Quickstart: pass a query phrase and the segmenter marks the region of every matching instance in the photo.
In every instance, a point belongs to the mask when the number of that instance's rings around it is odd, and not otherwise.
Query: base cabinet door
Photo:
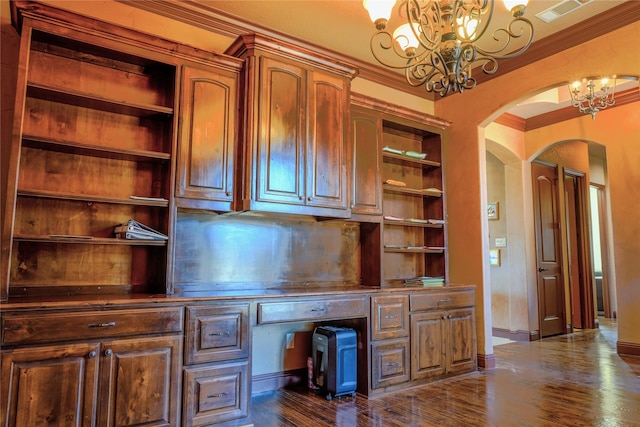
[[[447,328],[449,332],[449,340],[447,350],[447,371],[451,373],[458,373],[475,369],[476,365],[476,358],[475,319],[474,308],[464,309],[452,310],[447,313]]]
[[[416,380],[439,376],[445,374],[447,366],[445,350],[446,346],[446,324],[444,320],[445,314],[442,312],[429,312],[425,313],[411,314],[412,354],[412,367],[411,371],[412,380]]]
[[[97,424],[95,419],[98,385],[97,381],[99,344],[93,343],[38,347],[34,348],[2,351],[1,420],[3,426],[14,427],[37,426],[93,426]]]
[[[180,357],[182,350],[182,336],[117,340],[102,343],[100,375],[100,391],[99,426],[177,426],[177,422],[180,385]]]

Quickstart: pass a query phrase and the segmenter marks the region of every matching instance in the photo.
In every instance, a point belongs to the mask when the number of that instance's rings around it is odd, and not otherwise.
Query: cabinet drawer
[[[208,365],[184,368],[184,401],[183,422],[185,426],[202,426],[215,424],[248,417],[248,403],[250,396],[249,388],[248,367],[248,361]]]
[[[258,323],[262,324],[283,322],[300,321],[308,321],[328,319],[337,319],[361,317],[366,317],[368,309],[368,297],[363,296],[359,298],[327,299],[306,300],[302,301],[295,300],[283,302],[267,302],[258,304]]]
[[[475,303],[475,299],[473,290],[466,290],[468,291],[456,292],[424,292],[411,294],[410,299],[410,303],[411,311],[418,311],[434,309],[446,309],[458,307],[472,307]]]
[[[187,307],[187,323],[185,364],[203,363],[244,358],[249,356],[249,304],[241,304],[237,305],[215,305],[209,306]]]
[[[375,340],[387,339],[408,336],[409,332],[409,300],[407,295],[397,295],[392,296],[376,296],[372,298],[372,335]]]
[[[408,381],[410,377],[409,368],[410,364],[409,353],[409,338],[398,340],[381,342],[372,344],[372,360],[371,377],[372,388],[376,389],[403,383]]]
[[[65,341],[95,339],[113,337],[181,332],[183,328],[183,313],[181,308],[175,307],[156,307],[152,308],[81,312],[65,312],[30,314],[26,315],[2,315],[2,345],[17,345],[37,343],[47,343]]]

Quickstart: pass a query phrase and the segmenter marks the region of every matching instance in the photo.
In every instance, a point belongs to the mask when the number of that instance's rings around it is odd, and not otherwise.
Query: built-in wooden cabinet
[[[384,258],[383,267],[384,281],[388,283],[401,283],[405,280],[423,276],[440,277],[446,282],[446,213],[444,201],[444,186],[441,159],[441,143],[439,134],[389,121],[383,123],[384,145],[382,154],[383,166],[383,212]],[[423,159],[412,157],[407,153],[426,155]],[[395,153],[387,150],[399,151],[404,154]]]
[[[180,110],[180,130],[178,144],[176,203],[180,207],[229,211],[234,208],[234,197],[236,174],[235,168],[237,151],[238,98],[238,73],[224,70],[208,69],[185,66],[182,71]]]
[[[261,35],[240,36],[225,52],[246,60],[243,89],[246,124],[243,140],[244,187],[242,191],[241,209],[349,218],[348,193],[347,152],[348,146],[350,80],[356,72],[352,67],[310,51]]]
[[[167,240],[132,240],[115,238],[114,228],[132,218],[166,235],[169,231],[173,144],[175,67],[112,40],[105,41],[92,29],[78,29],[66,22],[53,24],[34,16],[28,11],[22,14],[22,48],[20,54],[21,69],[25,71],[18,77],[19,94],[16,106],[13,155],[10,163],[9,198],[15,197],[15,211],[8,209],[3,236],[3,258],[9,254],[8,290],[4,285],[2,290],[12,295],[78,293],[164,292],[167,263]]]
[[[183,426],[237,426],[250,424],[251,374],[250,368],[251,344],[249,303],[227,304],[223,303],[187,307],[187,326],[184,375]]]
[[[472,371],[476,369],[475,301],[473,289],[451,291],[438,291],[411,294],[411,336],[412,346],[411,377],[413,381],[433,379],[454,374]]]
[[[11,426],[36,425],[45,422],[57,425],[128,425],[163,426],[178,425],[180,386],[180,367],[182,351],[183,314],[181,309],[173,307],[149,308],[125,309],[94,311],[80,311],[64,310],[25,313],[5,311],[2,315],[2,377],[12,379],[2,382],[2,424]]]

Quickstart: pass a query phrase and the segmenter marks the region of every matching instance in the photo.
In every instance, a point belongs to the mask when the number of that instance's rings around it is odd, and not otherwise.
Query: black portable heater
[[[357,385],[357,342],[356,333],[353,329],[330,326],[320,326],[315,328],[313,335],[312,347],[313,369],[313,383],[330,401],[333,397],[349,395],[355,396]]]

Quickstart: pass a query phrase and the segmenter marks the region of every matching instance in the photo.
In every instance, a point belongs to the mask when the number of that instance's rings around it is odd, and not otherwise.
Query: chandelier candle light
[[[572,83],[569,88],[571,96],[571,104],[578,109],[581,113],[590,114],[594,120],[597,112],[615,104],[615,80],[616,76],[613,76],[613,85],[609,85],[609,78],[602,78],[600,81],[600,88],[596,90],[596,82],[593,78],[588,78]]]
[[[397,0],[363,0],[363,5],[377,29],[371,39],[371,51],[378,62],[390,68],[404,69],[407,82],[412,86],[425,86],[426,91],[438,93],[442,96],[474,88],[477,82],[471,75],[472,67],[480,66],[486,74],[494,74],[498,67],[497,60],[519,56],[531,45],[534,31],[532,23],[523,16],[528,0],[504,0],[505,6],[512,13],[512,18],[506,27],[493,29],[491,40],[482,40],[482,48],[477,43],[487,30],[493,14],[494,0],[401,0],[397,11],[402,23],[392,33],[386,28]],[[506,52],[514,39],[520,39],[519,48]]]

